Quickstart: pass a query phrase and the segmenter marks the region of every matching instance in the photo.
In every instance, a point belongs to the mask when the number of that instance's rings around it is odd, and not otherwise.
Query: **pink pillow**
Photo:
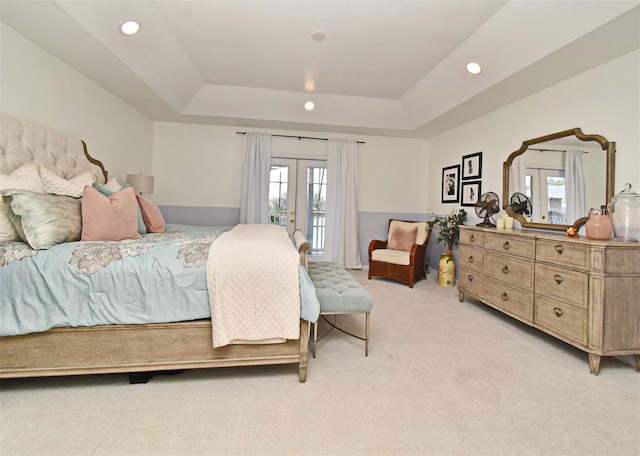
[[[139,239],[137,215],[137,204],[134,187],[128,187],[118,191],[107,197],[103,195],[95,189],[88,185],[84,187],[82,202],[82,228],[81,241],[117,241],[125,239]]]
[[[399,227],[394,227],[391,232],[391,236],[388,245],[388,249],[395,250],[410,251],[412,247],[415,243],[417,235],[417,226],[412,228],[405,230]]]
[[[166,225],[158,206],[137,192],[136,197],[141,210],[143,220],[148,232],[155,233],[164,233],[166,230]]]

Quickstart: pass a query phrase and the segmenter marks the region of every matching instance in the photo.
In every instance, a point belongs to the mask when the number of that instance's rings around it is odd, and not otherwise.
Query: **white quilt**
[[[212,322],[213,346],[218,347],[241,341],[259,342],[274,339],[299,339],[300,306],[299,275],[300,257],[289,238],[286,228],[273,225],[238,225],[224,234],[211,244],[207,266],[207,282]]]

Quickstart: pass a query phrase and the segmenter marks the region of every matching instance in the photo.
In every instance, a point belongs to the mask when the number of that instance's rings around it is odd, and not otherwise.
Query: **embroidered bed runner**
[[[207,284],[211,311],[214,347],[220,347],[236,341],[260,342],[275,339],[299,339],[300,305],[299,278],[300,257],[289,238],[286,228],[274,225],[238,225],[211,244],[207,265]]]

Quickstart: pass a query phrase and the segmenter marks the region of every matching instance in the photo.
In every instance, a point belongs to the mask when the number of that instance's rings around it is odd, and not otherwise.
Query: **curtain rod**
[[[270,136],[278,137],[291,138],[295,138],[299,140],[303,139],[328,141],[328,138],[309,137],[305,136],[284,135],[278,134],[273,134]],[[365,144],[365,142],[363,141],[356,141],[358,145],[359,144]],[[243,131],[241,132],[236,132],[236,134],[245,134],[247,133]]]
[[[567,152],[567,150],[555,149],[534,148],[529,147],[528,146],[527,150],[539,151],[543,152],[545,151],[558,152]],[[590,153],[587,151],[579,151],[586,154]]]

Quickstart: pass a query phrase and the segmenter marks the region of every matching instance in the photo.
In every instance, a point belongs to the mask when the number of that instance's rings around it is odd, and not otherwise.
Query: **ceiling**
[[[0,20],[152,119],[249,127],[429,138],[640,47],[640,1],[523,0],[501,1],[401,1],[326,1],[110,0],[0,0]],[[119,25],[130,18],[141,22],[141,31],[132,37],[119,33]],[[464,65],[472,59],[482,64],[484,71],[475,77],[465,72]],[[314,100],[317,109],[309,112],[302,108],[305,101]],[[311,38],[315,31],[325,33],[321,42]]]

